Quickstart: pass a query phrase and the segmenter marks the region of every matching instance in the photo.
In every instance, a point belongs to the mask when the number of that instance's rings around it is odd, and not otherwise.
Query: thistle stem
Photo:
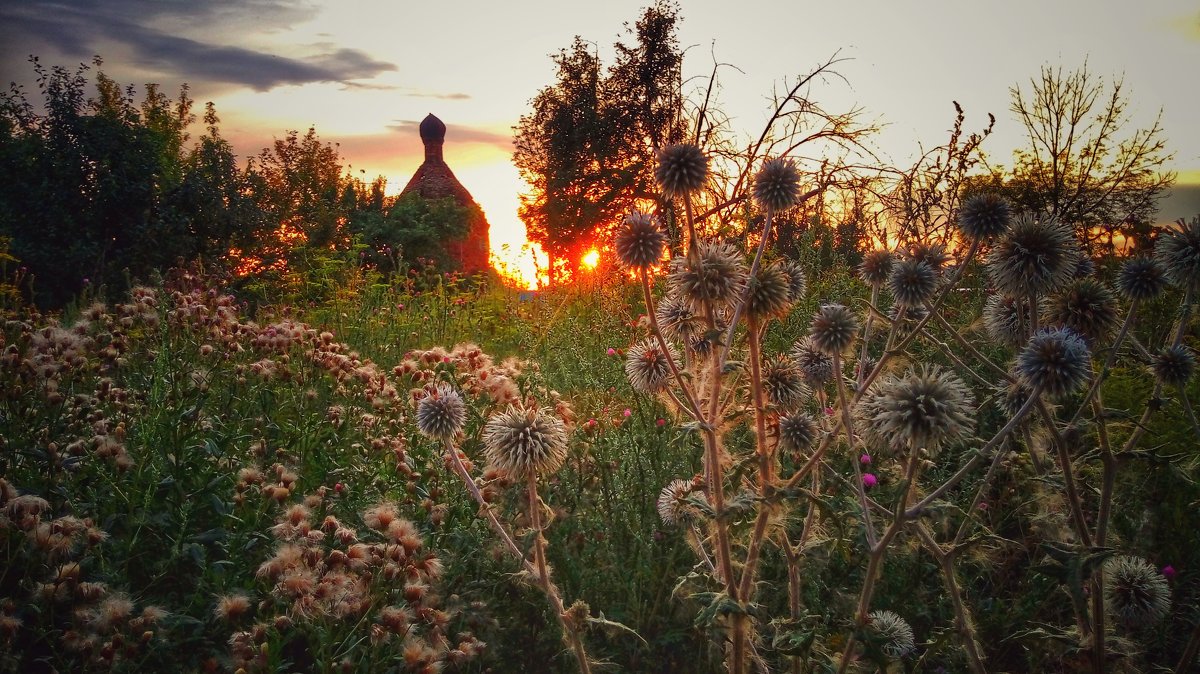
[[[955,627],[958,632],[972,672],[976,674],[986,674],[986,669],[983,664],[983,658],[976,639],[974,626],[971,620],[957,580],[954,565],[955,547],[948,551],[942,549],[924,523],[918,522],[913,527],[922,543],[938,563],[948,592],[950,596],[955,616]]]
[[[576,658],[580,674],[591,674],[590,663],[581,638],[576,627],[568,618],[566,609],[557,588],[550,579],[545,552],[545,540],[542,534],[541,513],[541,501],[537,494],[536,473],[531,471],[527,478],[527,491],[530,522],[533,533],[533,553],[538,582],[551,601],[561,628]]]

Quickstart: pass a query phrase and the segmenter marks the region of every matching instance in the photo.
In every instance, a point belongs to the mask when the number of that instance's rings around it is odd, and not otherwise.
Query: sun
[[[595,248],[593,248],[586,253],[585,253],[581,259],[581,266],[588,270],[594,270],[599,263],[600,255],[599,251]]]

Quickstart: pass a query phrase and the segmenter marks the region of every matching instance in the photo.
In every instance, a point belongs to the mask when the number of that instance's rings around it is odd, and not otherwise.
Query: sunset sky
[[[422,159],[416,124],[430,111],[448,124],[446,160],[485,210],[493,226],[493,249],[524,240],[515,212],[521,184],[510,162],[512,128],[538,89],[554,79],[550,54],[568,45],[576,34],[594,42],[606,61],[624,23],[636,20],[646,0],[501,2],[378,0],[0,0],[0,78],[32,84],[27,55],[38,54],[45,64],[73,65],[103,55],[106,73],[124,83],[159,82],[171,92],[187,81],[197,102],[215,101],[225,134],[245,158],[289,130],[315,126],[321,139],[340,144],[340,153],[360,177],[387,176],[391,193],[401,189]],[[1009,108],[1009,87],[1035,77],[1044,63],[1072,69],[1086,62],[1092,72],[1107,79],[1123,76],[1136,124],[1149,124],[1162,107],[1162,121],[1182,188],[1164,202],[1164,220],[1200,213],[1200,88],[1193,83],[1200,60],[1200,6],[1193,0],[1100,0],[980,2],[957,0],[826,2],[743,0],[736,2],[684,2],[680,41],[688,49],[684,77],[708,74],[714,59],[738,67],[724,70],[722,103],[744,133],[757,133],[766,116],[771,89],[835,54],[848,59],[837,68],[843,77],[814,87],[813,96],[832,112],[862,106],[868,120],[888,125],[875,141],[881,153],[899,163],[945,140],[956,99],[966,110],[969,129],[983,127],[988,111],[997,116],[996,132],[984,148],[1003,165],[1023,139]]]

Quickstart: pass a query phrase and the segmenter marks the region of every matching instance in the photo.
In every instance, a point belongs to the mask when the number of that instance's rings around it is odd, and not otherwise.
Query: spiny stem
[[[757,517],[749,545],[738,594],[744,599],[749,599],[759,557],[771,511],[769,503],[774,481],[773,470],[773,457],[767,445],[765,403],[762,384],[761,359],[761,334],[757,320],[752,317],[748,319],[748,355],[751,366],[751,395],[754,415],[756,450],[759,466],[759,496],[763,499],[759,504]]]
[[[976,674],[987,674],[975,635],[974,626],[970,618],[957,581],[954,565],[956,547],[947,552],[942,549],[924,523],[916,522],[914,528],[922,543],[938,563],[948,592],[950,595],[955,616],[955,625],[972,671]]]

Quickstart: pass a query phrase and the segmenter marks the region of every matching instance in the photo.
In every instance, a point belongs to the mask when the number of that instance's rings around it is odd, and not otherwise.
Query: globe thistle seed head
[[[923,306],[909,306],[898,303],[891,307],[888,313],[890,319],[895,322],[910,322],[915,323],[924,319],[929,314],[928,310]]]
[[[840,304],[828,304],[821,307],[815,314],[810,325],[810,331],[809,336],[814,347],[823,352],[830,355],[840,354],[844,352],[852,345],[860,327],[857,318],[851,310]]]
[[[746,316],[757,320],[785,315],[791,307],[791,278],[780,264],[761,265],[754,278],[749,279],[749,291],[745,307]]]
[[[656,319],[665,337],[687,343],[704,331],[702,318],[693,312],[689,304],[674,294],[668,294],[659,304],[656,308]]]
[[[1032,322],[1029,299],[1021,297],[1013,297],[997,294],[989,297],[985,303],[982,316],[985,329],[993,340],[1003,345],[1014,348],[1025,345]],[[1044,307],[1044,302],[1039,297],[1038,308]]]
[[[1117,287],[1121,294],[1131,300],[1143,301],[1152,299],[1162,292],[1166,285],[1166,277],[1164,269],[1157,259],[1150,257],[1136,257],[1128,260],[1123,264],[1117,278]]]
[[[1082,253],[1078,242],[1069,228],[1050,216],[1037,217],[1023,215],[1014,219],[1009,229],[997,242],[988,258],[988,275],[1000,292],[1014,296],[1025,296],[1050,292],[1065,285],[1073,276]]]
[[[885,655],[891,658],[901,658],[912,652],[915,648],[915,635],[911,626],[899,615],[891,611],[879,610],[868,614],[867,630],[869,643],[873,644]]]
[[[864,436],[890,448],[919,447],[934,452],[943,445],[970,433],[973,426],[973,399],[965,384],[953,372],[934,366],[926,366],[900,377],[887,377],[868,390],[860,401],[857,412],[864,425]]]
[[[698,246],[696,259],[678,258],[673,262],[668,281],[682,299],[688,302],[693,311],[699,311],[706,306],[719,307],[737,300],[740,296],[747,282],[748,273],[741,255],[735,247],[727,243],[701,242]]]
[[[1104,566],[1104,594],[1107,605],[1114,616],[1126,626],[1130,627],[1157,623],[1168,615],[1170,608],[1170,589],[1165,578],[1154,565],[1143,559],[1135,556],[1119,556],[1108,560]]]
[[[1200,287],[1200,215],[1189,222],[1180,219],[1175,227],[1162,232],[1156,242],[1154,256],[1164,268],[1167,279],[1175,285],[1184,289],[1195,289]]]
[[[1044,314],[1047,324],[1060,326],[1071,329],[1092,344],[1105,338],[1112,332],[1118,322],[1116,299],[1113,293],[1104,284],[1094,279],[1085,277],[1077,279],[1061,291],[1051,296],[1045,304]]]
[[[946,267],[952,258],[946,250],[945,246],[941,244],[933,244],[922,242],[917,242],[912,245],[909,251],[908,259],[926,263],[935,271],[933,272],[940,274]]]
[[[794,304],[802,299],[806,293],[807,289],[807,282],[806,275],[800,263],[794,260],[787,259],[779,263],[783,271],[788,275],[789,301]]]
[[[445,383],[439,383],[434,390],[419,401],[417,408],[416,420],[418,432],[432,439],[449,439],[463,429],[466,416],[466,407],[459,393]]]
[[[1167,346],[1152,358],[1151,369],[1155,377],[1164,384],[1180,388],[1186,385],[1190,379],[1195,369],[1195,358],[1193,354],[1186,346],[1179,345],[1175,346]]]
[[[1081,254],[1076,263],[1073,275],[1075,279],[1085,278],[1089,278],[1095,275],[1096,271],[1096,266],[1094,260],[1089,256],[1085,254]]]
[[[668,237],[658,225],[654,217],[646,213],[634,212],[625,218],[623,224],[618,230],[614,239],[614,246],[617,258],[621,265],[628,269],[641,270],[657,264],[661,259],[666,248]]]
[[[1076,390],[1089,378],[1091,369],[1090,352],[1084,340],[1071,330],[1060,328],[1043,328],[1034,334],[1017,357],[1016,372],[1020,381],[1034,390],[1039,388],[1052,397],[1064,396]]]
[[[552,414],[537,408],[522,408],[510,407],[504,412],[495,414],[486,422],[482,436],[486,458],[490,464],[502,473],[517,481],[523,480],[532,475],[544,476],[557,470],[565,460],[567,452],[567,430],[562,420]]]
[[[1002,411],[1010,418],[1016,416],[1024,406],[1033,392],[1029,387],[1019,381],[1011,382],[1000,391],[999,405]]]
[[[771,404],[783,410],[795,410],[811,395],[811,391],[805,382],[805,378],[803,373],[793,360],[783,355],[768,360],[763,369],[762,383],[768,399]]]
[[[655,179],[660,188],[668,198],[685,197],[698,191],[703,187],[708,175],[708,159],[698,146],[690,144],[679,144],[666,147],[658,154],[659,163],[655,171]]]
[[[625,366],[626,375],[634,389],[641,392],[653,394],[663,390],[669,383],[672,375],[671,362],[679,359],[678,353],[668,344],[669,353],[665,353],[656,339],[647,339],[633,346],[628,350]]]
[[[833,361],[831,356],[818,349],[810,338],[805,338],[798,341],[794,346],[791,353],[794,361],[806,380],[811,386],[818,387],[833,380],[834,372]]]
[[[964,200],[959,210],[957,221],[960,231],[970,239],[983,240],[999,235],[1007,229],[1012,217],[1012,207],[1009,201],[996,193],[982,192],[971,196]]]
[[[877,249],[865,254],[863,259],[858,268],[860,278],[869,285],[878,286],[888,281],[891,275],[895,259],[893,253],[885,249]]]
[[[663,522],[668,526],[685,522],[693,518],[696,514],[694,506],[689,502],[689,497],[695,488],[693,481],[684,479],[675,479],[661,490],[656,503],[656,509]]]
[[[937,289],[938,283],[938,272],[926,262],[915,258],[908,258],[900,261],[893,265],[892,271],[888,280],[889,287],[897,304],[907,307],[921,307],[932,298]]]
[[[754,201],[764,210],[779,212],[788,209],[797,202],[800,177],[800,173],[793,159],[775,158],[765,162],[756,177],[753,189]]]
[[[808,450],[816,440],[819,429],[814,419],[806,413],[795,413],[783,416],[779,420],[779,444],[782,449],[795,454],[799,454]]]

